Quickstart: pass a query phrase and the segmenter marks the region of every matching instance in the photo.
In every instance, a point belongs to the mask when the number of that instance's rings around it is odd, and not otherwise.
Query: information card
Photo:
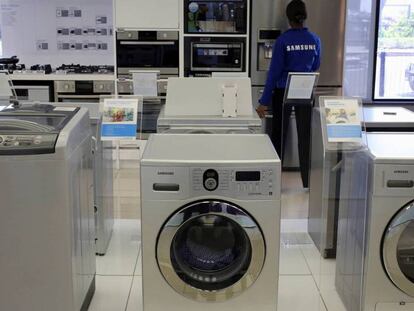
[[[328,142],[349,142],[362,143],[362,116],[358,99],[349,99],[339,98],[326,99],[324,103],[327,129]]]
[[[138,111],[140,100],[135,98],[133,99],[105,99],[103,105],[103,110],[102,135],[102,140],[137,140],[137,135],[138,123],[137,121]]]

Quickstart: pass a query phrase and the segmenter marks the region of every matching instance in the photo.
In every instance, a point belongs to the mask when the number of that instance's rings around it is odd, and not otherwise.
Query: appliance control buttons
[[[217,187],[217,183],[215,179],[211,178],[210,178],[205,181],[205,186],[207,190],[212,191],[216,189]]]
[[[208,191],[213,191],[217,189],[219,185],[219,176],[218,172],[212,169],[211,169],[204,171],[203,180],[204,188]]]

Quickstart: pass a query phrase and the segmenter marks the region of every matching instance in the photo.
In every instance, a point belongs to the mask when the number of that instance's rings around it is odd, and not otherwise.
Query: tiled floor
[[[282,211],[282,226],[279,289],[279,302],[278,311],[345,311],[334,286],[335,260],[323,260],[307,234],[307,207],[308,193],[300,188],[299,175],[295,173],[284,174],[283,204]],[[118,202],[116,215],[122,219],[116,220],[113,237],[108,252],[106,256],[97,258],[97,288],[95,296],[90,307],[90,311],[142,311],[142,275],[140,245],[139,194],[138,190],[139,183],[137,170],[119,170],[116,175],[116,191]]]

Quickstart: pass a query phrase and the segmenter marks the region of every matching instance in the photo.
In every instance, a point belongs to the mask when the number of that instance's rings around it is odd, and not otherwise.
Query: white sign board
[[[8,75],[6,72],[0,72],[0,97],[3,98],[10,98],[14,96],[13,93],[12,85]]]
[[[317,83],[319,74],[317,73],[290,73],[288,79],[288,88],[286,96],[286,100],[312,100],[315,87]]]
[[[137,72],[132,71],[133,81],[134,95],[142,96],[147,97],[158,97],[158,76],[159,72],[155,71],[135,71]]]
[[[143,100],[135,99],[105,99],[103,105],[103,114],[102,131],[101,135],[103,140],[136,140],[137,136],[138,123],[137,120],[139,104]]]

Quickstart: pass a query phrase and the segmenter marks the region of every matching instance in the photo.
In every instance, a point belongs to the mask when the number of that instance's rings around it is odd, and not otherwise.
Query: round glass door
[[[211,201],[204,201],[187,206],[168,220],[160,234],[157,247],[157,258],[160,270],[167,282],[178,292],[188,298],[200,301],[221,301],[229,299],[240,294],[252,285],[257,280],[263,267],[265,258],[265,244],[263,236],[259,227],[251,216],[238,207],[225,202]]]
[[[390,224],[384,236],[383,253],[384,266],[390,278],[397,287],[409,296],[414,297],[414,201],[400,211]]]

